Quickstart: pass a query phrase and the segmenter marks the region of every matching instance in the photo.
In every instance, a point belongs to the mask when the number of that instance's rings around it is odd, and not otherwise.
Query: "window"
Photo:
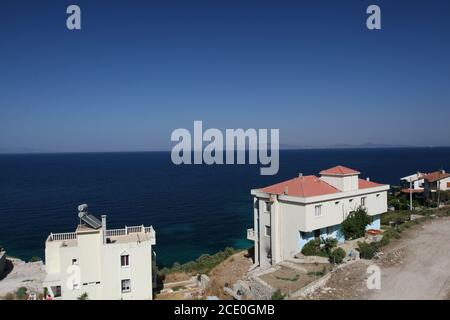
[[[51,289],[55,298],[60,297],[61,297],[61,286],[53,286],[55,287],[51,287]]]
[[[271,235],[271,227],[269,226],[265,226],[265,235],[270,237]]]
[[[364,207],[366,206],[366,197],[362,197],[361,200],[361,206]]]
[[[125,255],[121,255],[121,265],[122,267],[126,267],[129,266],[129,255],[127,254],[123,254]]]
[[[322,216],[322,212],[321,210],[322,206],[321,205],[317,205],[316,207],[315,205],[315,217],[319,217]]]
[[[353,199],[349,199],[349,202],[353,202]]]
[[[336,200],[335,205],[337,205],[341,202],[337,201]]]
[[[122,292],[129,292],[131,291],[130,280],[131,279],[123,279],[125,280],[121,280],[121,288]]]
[[[380,195],[381,194],[376,194],[376,197],[379,197]]]
[[[270,212],[271,210],[271,204],[269,202],[265,202],[265,212]]]
[[[78,265],[78,259],[72,259],[72,265]]]

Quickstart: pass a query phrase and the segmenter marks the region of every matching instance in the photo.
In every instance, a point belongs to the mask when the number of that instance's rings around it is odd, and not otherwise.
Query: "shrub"
[[[205,254],[202,255],[194,261],[190,261],[184,264],[177,263],[176,261],[170,269],[166,267],[158,271],[158,275],[164,275],[177,272],[196,273],[207,273],[213,269],[216,266],[225,260],[232,255],[240,251],[229,247],[228,247],[221,251],[220,251],[213,255]]]
[[[358,250],[360,254],[360,258],[364,259],[368,259],[368,260],[372,259],[377,251],[377,246],[379,245],[375,244],[377,243],[371,244],[364,242],[358,242]]]
[[[410,220],[411,211],[394,211],[392,212],[387,212],[381,215],[381,224],[385,225],[389,225],[392,222],[397,225],[409,220]]]
[[[322,243],[323,247],[322,249],[324,250],[328,257],[331,253],[332,249],[336,247],[337,243],[337,240],[333,238],[325,238],[327,239],[322,239]]]
[[[356,239],[364,236],[366,227],[368,225],[372,222],[372,218],[368,215],[366,209],[360,206],[356,211],[351,212],[347,218],[342,222],[342,231],[344,235],[346,240]]]
[[[282,294],[280,290],[276,290],[278,291],[275,291],[272,295],[271,299],[274,300],[284,300],[285,296],[286,295]]]
[[[17,289],[16,294],[16,298],[20,300],[25,300],[27,297],[27,288],[25,287],[21,287]]]
[[[88,300],[88,293],[86,292],[83,293],[76,299],[81,300]]]
[[[335,248],[337,249],[332,250],[329,255],[329,259],[331,263],[335,263],[338,264],[342,263],[342,262],[346,256],[346,253],[344,249],[340,248]]]
[[[41,257],[37,256],[33,256],[33,257],[29,259],[29,262],[33,262],[42,261]]]
[[[311,240],[304,245],[301,251],[305,256],[312,256],[319,255],[320,251],[320,247],[321,241],[318,239],[314,239],[312,240]]]
[[[332,248],[336,246],[337,242],[337,240],[333,239],[313,239],[306,243],[303,247],[301,252],[306,256],[317,256],[328,257],[330,252]]]

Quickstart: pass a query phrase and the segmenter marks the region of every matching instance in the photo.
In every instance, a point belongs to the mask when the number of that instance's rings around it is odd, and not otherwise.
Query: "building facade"
[[[102,216],[101,222],[91,215],[83,214],[80,210],[81,221],[75,232],[68,233],[50,234],[46,240],[45,255],[46,278],[43,285],[53,299],[77,299],[83,295],[92,300],[103,299],[113,300],[118,299],[152,299],[154,286],[156,282],[155,261],[155,254],[151,247],[156,244],[154,228],[141,226],[110,230],[106,229],[106,216]]]
[[[439,197],[441,192],[446,192],[450,190],[450,174],[444,170],[441,170],[430,173],[423,176],[424,180],[424,196],[427,201],[433,201],[437,202],[439,199],[439,203],[442,199]]]
[[[341,224],[351,212],[362,206],[373,219],[372,224],[367,229],[380,229],[380,214],[387,212],[387,193],[389,185],[372,182],[367,179],[360,179],[358,171],[341,166],[337,166],[320,172],[321,177],[300,175],[296,178],[263,188],[251,190],[254,206],[254,227],[247,230],[247,238],[255,243],[255,263],[263,268],[273,265],[297,254],[307,242],[316,238],[331,237],[343,243],[344,239],[341,229]]]

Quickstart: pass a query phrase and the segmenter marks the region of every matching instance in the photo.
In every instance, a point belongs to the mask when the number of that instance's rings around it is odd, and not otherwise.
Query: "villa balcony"
[[[253,228],[249,228],[251,229],[247,229],[247,239],[251,241],[256,241],[256,234]]]
[[[152,246],[156,244],[156,235],[155,231],[152,226],[146,227],[143,225],[139,226],[135,226],[127,227],[120,229],[112,229],[106,230],[106,237],[113,242],[123,243],[126,242],[143,241],[147,240],[151,242]],[[62,233],[51,233],[47,238],[46,242],[63,242],[65,246],[76,246],[79,234],[86,230],[79,226],[76,232]],[[99,233],[102,229],[98,229]]]

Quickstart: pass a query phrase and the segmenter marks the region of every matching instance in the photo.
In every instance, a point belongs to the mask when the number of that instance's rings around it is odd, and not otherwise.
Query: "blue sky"
[[[185,1],[166,0],[142,1],[37,1],[5,0],[0,5],[0,152],[40,151],[44,152],[162,150],[171,148],[170,135],[175,128],[192,128],[194,120],[202,120],[205,128],[279,128],[281,144],[306,145],[358,144],[366,142],[417,145],[450,145],[450,3],[446,1],[266,1],[231,0]],[[382,31],[370,31],[365,27],[366,7],[378,3],[382,12]],[[66,6],[77,3],[82,9],[82,31],[66,30]]]

